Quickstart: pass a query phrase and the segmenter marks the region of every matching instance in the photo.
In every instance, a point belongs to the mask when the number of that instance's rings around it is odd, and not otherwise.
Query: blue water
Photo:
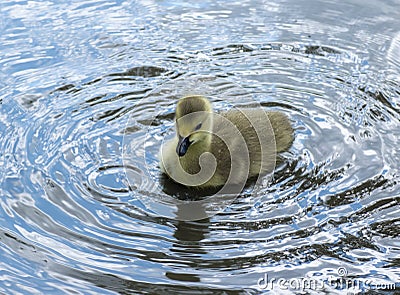
[[[0,293],[9,294],[280,294],[342,294],[346,293],[393,294],[400,289],[400,149],[400,3],[396,1],[298,1],[288,0],[228,2],[219,0],[190,3],[183,1],[2,1],[0,9]],[[176,98],[192,93],[210,96],[216,110],[257,102],[267,109],[281,110],[289,116],[295,129],[295,141],[269,183],[253,191],[246,190],[222,211],[203,220],[185,222],[178,217],[181,209],[163,200],[166,195],[172,198],[185,193],[185,188],[168,187],[159,171],[157,155],[162,140],[172,134]],[[307,278],[318,283],[302,289],[296,282],[308,282]],[[267,284],[272,278],[287,285]],[[356,280],[356,288],[350,289],[349,280]]]

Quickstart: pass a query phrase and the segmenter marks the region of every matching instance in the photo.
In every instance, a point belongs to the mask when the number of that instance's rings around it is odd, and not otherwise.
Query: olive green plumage
[[[293,142],[293,129],[287,116],[280,112],[274,111],[266,112],[261,108],[235,108],[218,114],[214,113],[210,101],[203,96],[187,96],[178,101],[175,114],[176,130],[176,136],[161,147],[160,156],[160,166],[162,171],[178,183],[201,188],[223,186],[227,181],[231,184],[237,184],[245,182],[250,178],[273,171],[278,153],[287,150]],[[211,158],[199,158],[205,156],[209,156],[214,155],[216,162],[215,170]],[[205,163],[200,167],[202,159]]]

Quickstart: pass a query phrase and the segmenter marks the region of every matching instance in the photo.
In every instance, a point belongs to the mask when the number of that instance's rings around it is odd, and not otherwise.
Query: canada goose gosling
[[[202,96],[188,96],[179,100],[176,107],[175,120],[176,137],[162,145],[160,152],[160,163],[161,171],[177,182],[189,186],[202,188],[223,186],[228,180],[235,184],[244,181],[261,173],[271,172],[275,167],[276,152],[281,152],[289,148],[293,140],[293,130],[287,116],[279,112],[265,112],[262,108],[252,109],[235,109],[219,114],[213,113],[212,106],[208,99]],[[245,146],[245,150],[238,148]],[[231,171],[232,167],[236,168]]]

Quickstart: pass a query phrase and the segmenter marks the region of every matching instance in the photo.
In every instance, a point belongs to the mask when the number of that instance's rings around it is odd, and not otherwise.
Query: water
[[[216,294],[305,293],[309,294],[358,292],[374,294],[393,294],[400,289],[400,186],[399,182],[400,142],[400,3],[396,1],[295,1],[289,0],[228,2],[206,1],[190,4],[183,1],[93,1],[4,1],[0,6],[0,182],[0,293],[11,294],[110,294],[153,293]],[[291,119],[296,130],[295,142],[269,184],[253,192],[247,190],[222,212],[201,221],[180,221],[175,207],[166,205],[157,197],[163,195],[163,181],[158,172],[157,153],[163,137],[171,134],[175,98],[191,92],[210,95],[216,109],[257,101],[266,108],[284,111]]]

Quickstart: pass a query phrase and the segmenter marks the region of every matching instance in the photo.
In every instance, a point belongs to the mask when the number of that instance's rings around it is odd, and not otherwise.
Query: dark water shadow
[[[181,257],[183,259],[188,259],[192,260],[194,257],[206,254],[207,250],[202,245],[201,241],[205,239],[206,235],[210,233],[210,221],[209,217],[204,219],[195,221],[185,221],[177,220],[174,224],[176,229],[173,236],[177,241],[172,245],[171,252],[175,252],[177,257]],[[200,282],[201,278],[195,273],[181,272],[183,271],[178,267],[176,272],[168,271],[164,275],[172,280],[184,282]],[[178,206],[177,216],[180,216],[180,207]],[[206,215],[204,211],[202,215]]]

